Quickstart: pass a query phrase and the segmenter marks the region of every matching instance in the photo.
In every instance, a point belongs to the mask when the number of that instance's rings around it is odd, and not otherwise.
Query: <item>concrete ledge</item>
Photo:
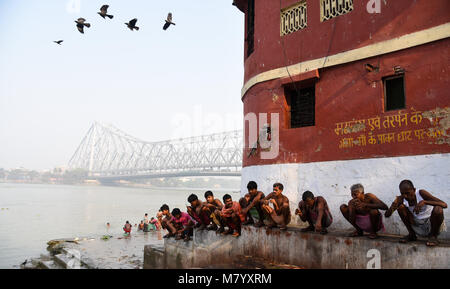
[[[149,245],[144,248],[144,268],[192,268],[205,267],[210,265],[231,263],[237,256],[248,255],[264,259],[268,261],[302,266],[307,268],[364,269],[379,263],[381,269],[450,269],[450,243],[442,243],[436,247],[427,247],[423,241],[412,242],[407,244],[401,244],[397,241],[401,237],[384,235],[378,239],[372,240],[365,237],[349,238],[343,233],[332,232],[326,235],[322,235],[314,233],[302,233],[298,228],[290,228],[286,231],[245,226],[240,237],[222,236],[210,231],[195,231],[193,241],[187,242],[166,239],[164,252],[153,248]],[[380,261],[376,262],[378,255]]]
[[[144,261],[143,268],[146,269],[161,269],[165,268],[165,254],[164,250],[161,250],[157,248],[155,248],[150,245],[146,245],[145,247],[144,245]]]

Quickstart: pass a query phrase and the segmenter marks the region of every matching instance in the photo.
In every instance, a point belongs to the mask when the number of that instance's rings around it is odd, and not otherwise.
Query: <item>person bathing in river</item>
[[[222,210],[223,206],[222,202],[218,199],[216,199],[211,191],[206,191],[204,195],[206,200],[205,205],[205,206],[209,208],[212,213],[211,213],[210,217],[212,221],[211,224],[206,227],[207,230],[215,230],[219,233],[222,233],[224,230],[224,225],[222,219],[221,221],[221,216],[220,211]]]
[[[167,230],[168,232],[169,233],[162,237],[167,238],[174,237],[176,232],[176,229],[173,223],[173,217],[170,212],[169,210],[169,206],[167,204],[163,204],[160,209],[161,213],[159,216],[161,224],[162,224],[162,228]]]
[[[185,242],[189,241],[191,236],[193,235],[193,229],[195,224],[191,217],[187,213],[183,212],[181,212],[179,208],[174,208],[172,211],[172,216],[173,214],[175,226],[177,230],[175,239],[177,240],[184,239]]]
[[[434,246],[438,245],[437,236],[443,231],[445,226],[443,209],[447,208],[447,204],[441,200],[433,196],[427,191],[422,189],[418,190],[414,187],[413,183],[409,180],[402,180],[399,185],[400,195],[396,197],[390,208],[385,213],[385,217],[390,217],[395,210],[397,210],[400,217],[407,229],[409,234],[401,239],[400,242],[404,243],[417,240],[417,235],[425,237],[428,237],[427,246]]]
[[[257,190],[257,183],[253,181],[250,181],[247,186],[248,193],[244,197],[239,200],[242,209],[242,213],[246,216],[246,220],[244,221],[243,225],[255,224],[256,227],[260,227],[264,225],[263,221],[264,219],[264,214],[262,210],[261,201],[265,196],[263,192]],[[259,219],[257,223],[255,223],[252,216],[250,212],[252,209],[256,209]]]
[[[298,209],[296,209],[295,214],[298,215],[303,222],[308,222],[309,226],[301,230],[302,232],[313,231],[319,232],[322,234],[328,234],[327,228],[332,224],[333,220],[332,216],[327,204],[326,200],[321,196],[314,197],[313,193],[309,191],[305,191],[302,196],[302,201],[300,201],[298,205]]]
[[[124,225],[123,229],[126,235],[130,236],[131,235],[132,225],[128,222],[130,221],[126,221],[125,225]]]
[[[143,231],[144,229],[144,222],[142,219],[138,227],[138,231]]]
[[[380,230],[384,229],[382,216],[379,210],[387,210],[388,208],[386,204],[377,198],[374,194],[368,193],[364,194],[364,188],[362,184],[356,184],[351,186],[351,192],[352,200],[348,201],[348,206],[344,204],[340,206],[340,211],[345,218],[356,230],[350,235],[351,237],[362,236],[364,231],[369,233],[369,238],[374,239],[378,237],[377,232]]]
[[[149,230],[149,220],[148,215],[149,214],[145,213],[144,220],[144,227],[143,231],[146,232],[150,231]]]
[[[155,230],[160,230],[160,224],[157,219],[156,220],[153,216],[150,221],[151,222],[149,223],[153,225]]]
[[[275,183],[273,186],[273,192],[271,193],[261,200],[261,206],[266,215],[267,220],[269,221],[268,228],[277,227],[277,226],[282,230],[286,230],[288,225],[291,220],[291,214],[289,204],[289,200],[286,196],[282,194],[284,188],[281,183]],[[269,205],[272,204],[273,208]]]
[[[197,195],[193,194],[192,194],[188,197],[188,201],[191,205],[192,206],[187,206],[187,210],[189,215],[197,222],[196,226],[199,230],[203,230],[204,229],[211,223],[211,217],[210,219],[211,212],[212,214],[211,209],[198,199]]]
[[[241,234],[241,224],[245,219],[245,215],[241,211],[241,207],[239,203],[232,200],[232,198],[228,193],[223,196],[224,205],[221,211],[221,217],[224,223],[228,228],[228,230],[221,233],[224,235],[232,234],[233,237],[239,237]]]

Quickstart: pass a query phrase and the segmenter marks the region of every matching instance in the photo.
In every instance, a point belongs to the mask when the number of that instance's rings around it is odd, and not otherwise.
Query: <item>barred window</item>
[[[281,24],[280,22],[281,30],[281,36],[283,36],[297,31],[306,27],[307,25],[307,6],[306,1],[302,1],[282,10],[281,13]]]
[[[290,120],[290,128],[295,128],[311,126],[315,126],[315,87],[311,86],[300,89],[298,89],[294,86],[289,85],[284,87],[284,90],[287,104],[290,108],[288,117]]]
[[[353,0],[321,0],[321,20],[322,22],[330,19],[334,17],[348,13],[353,10]]]

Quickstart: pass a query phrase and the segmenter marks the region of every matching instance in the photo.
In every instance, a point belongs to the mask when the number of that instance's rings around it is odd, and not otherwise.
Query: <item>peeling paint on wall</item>
[[[278,99],[280,97],[275,93],[272,94],[272,100],[274,104]]]
[[[320,152],[322,148],[322,144],[319,144],[319,145],[315,151],[316,152]]]
[[[423,118],[429,120],[431,125],[435,127],[428,129],[428,133],[436,136],[435,144],[445,144],[450,145],[450,134],[447,132],[450,128],[450,107],[441,108],[437,107],[436,109],[428,111],[422,113]]]
[[[357,123],[348,127],[345,127],[345,133],[356,133],[362,131],[364,131],[366,127],[364,123]]]

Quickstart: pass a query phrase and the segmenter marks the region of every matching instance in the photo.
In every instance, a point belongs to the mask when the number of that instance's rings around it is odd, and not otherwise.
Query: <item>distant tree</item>
[[[81,183],[85,180],[87,179],[88,175],[89,175],[87,170],[81,169],[71,169],[73,170],[68,170],[64,173],[62,178],[64,183],[68,183],[73,184]]]
[[[28,176],[30,180],[35,181],[39,179],[40,179],[40,173],[34,170],[29,172],[28,171]]]

